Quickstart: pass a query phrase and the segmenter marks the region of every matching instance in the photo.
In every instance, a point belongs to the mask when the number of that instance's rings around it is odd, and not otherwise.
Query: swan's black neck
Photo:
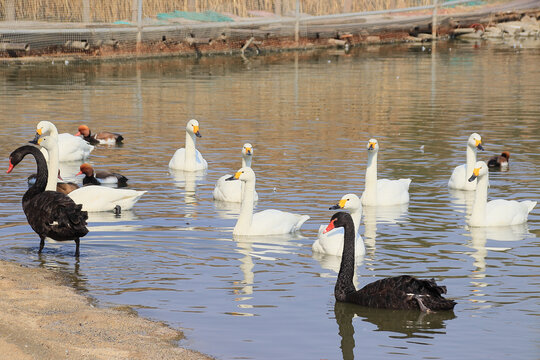
[[[17,165],[25,156],[29,154],[33,155],[36,161],[37,165],[37,171],[36,182],[27,190],[22,199],[23,203],[27,201],[37,195],[45,191],[48,179],[48,170],[46,161],[44,156],[38,148],[28,145],[20,147],[11,153],[10,158],[13,165]]]
[[[355,232],[354,223],[350,215],[346,213],[343,213],[344,215],[341,220],[344,231],[344,243],[341,264],[334,292],[336,300],[341,301],[345,301],[346,295],[352,292],[356,291],[353,281],[355,262]]]

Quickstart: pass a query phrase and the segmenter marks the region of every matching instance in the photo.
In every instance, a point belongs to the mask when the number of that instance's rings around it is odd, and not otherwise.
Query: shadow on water
[[[432,338],[436,334],[445,334],[446,322],[457,317],[453,311],[445,311],[430,313],[424,313],[419,311],[378,309],[370,308],[348,303],[336,302],[334,308],[335,317],[339,330],[339,334],[341,338],[341,346],[342,356],[344,360],[349,360],[354,359],[355,341],[354,337],[355,331],[355,326],[362,326],[362,323],[353,324],[354,317],[360,317],[362,321],[374,324],[378,328],[374,331],[382,331],[391,332],[390,337],[397,338]]]

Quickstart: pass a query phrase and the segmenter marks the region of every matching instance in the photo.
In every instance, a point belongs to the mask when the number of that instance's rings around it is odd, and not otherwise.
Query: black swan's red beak
[[[14,166],[11,162],[11,160],[10,158],[9,167],[6,173],[9,173],[13,170]]]
[[[333,219],[329,224],[326,229],[325,229],[323,233],[326,233],[335,228],[334,222],[335,224],[336,219]]]

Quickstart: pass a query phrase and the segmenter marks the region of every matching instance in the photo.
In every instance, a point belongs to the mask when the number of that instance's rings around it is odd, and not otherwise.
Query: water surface
[[[343,51],[278,55],[253,58],[212,58],[93,64],[8,65],[0,69],[0,121],[2,128],[0,151],[7,163],[8,153],[33,138],[38,121],[52,120],[62,132],[74,133],[83,122],[95,131],[110,130],[124,134],[124,147],[98,147],[88,160],[97,168],[115,170],[128,177],[130,188],[148,191],[132,210],[117,217],[109,213],[90,213],[88,235],[81,240],[81,258],[73,259],[73,243],[47,243],[42,256],[37,254],[39,239],[26,222],[20,202],[26,187],[26,177],[36,169],[32,160],[26,158],[11,175],[1,174],[0,258],[63,271],[78,290],[108,304],[129,304],[141,314],[183,329],[188,337],[180,344],[223,359],[291,359],[386,358],[395,355],[418,359],[503,358],[537,359],[539,355],[539,259],[540,207],[535,208],[524,226],[496,229],[468,229],[465,219],[473,200],[473,193],[448,190],[447,181],[454,167],[464,162],[467,137],[474,131],[482,135],[486,151],[479,155],[484,160],[506,149],[511,153],[509,172],[490,172],[490,199],[538,200],[540,196],[540,66],[539,40],[501,43],[440,43],[434,52],[429,47],[407,45],[362,47],[346,55]],[[311,253],[319,226],[327,223],[333,212],[327,209],[347,193],[363,192],[367,140],[373,136],[380,142],[379,177],[412,179],[410,204],[382,212],[365,211],[361,228],[367,255],[357,264],[358,284],[404,273],[433,279],[448,287],[448,296],[458,302],[454,311],[431,314],[367,309],[347,304],[336,304],[332,294],[340,259]],[[253,167],[257,175],[258,209],[275,208],[312,216],[298,235],[236,239],[231,235],[239,208],[213,202],[211,193],[218,177],[239,169],[242,143],[251,142],[255,148]],[[186,121],[194,117],[200,121],[202,137],[196,144],[210,165],[207,173],[170,173],[166,164],[176,149],[184,146]],[[63,177],[73,180],[79,164],[63,164]]]

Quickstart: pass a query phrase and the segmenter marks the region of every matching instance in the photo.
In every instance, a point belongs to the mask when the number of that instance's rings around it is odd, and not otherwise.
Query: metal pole
[[[89,0],[83,0],[83,19],[82,19],[84,23],[89,23],[91,22],[90,7]]]
[[[295,27],[295,41],[298,46],[299,38],[299,26],[300,8],[300,0],[296,0],[296,7],[295,14],[296,18]]]
[[[6,14],[5,14],[7,22],[8,21],[15,21],[16,19],[15,1],[13,0],[7,0],[5,5],[6,9],[5,8]]]
[[[138,0],[137,13],[137,47],[138,49],[142,42],[142,1],[144,0]]]
[[[432,21],[432,38],[433,42],[436,38],[437,36],[437,16],[438,0],[434,0],[433,16]]]

